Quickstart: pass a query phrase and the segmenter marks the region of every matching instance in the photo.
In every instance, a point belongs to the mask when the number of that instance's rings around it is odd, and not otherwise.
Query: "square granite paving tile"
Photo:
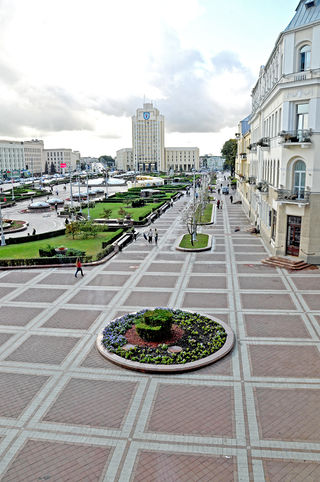
[[[39,282],[40,284],[47,285],[72,285],[77,283],[77,280],[74,275],[74,272],[65,273],[61,273],[55,272],[57,273],[53,273],[49,274]],[[85,271],[85,267],[83,267],[84,272]]]
[[[225,276],[190,276],[187,288],[210,289],[226,289],[227,287],[227,281]]]
[[[7,283],[24,284],[31,280],[35,278],[40,274],[39,272],[27,271],[25,270],[21,271],[17,270],[19,271],[7,272],[5,276],[1,278],[0,282],[3,283]]]
[[[141,291],[133,291],[121,304],[125,306],[150,307],[156,307],[167,306],[172,293],[171,292]]]
[[[229,387],[214,386],[216,387],[203,386],[159,383],[154,399],[153,404],[146,427],[146,432],[167,433],[173,434],[217,437],[235,437],[234,402],[233,389]]]
[[[15,289],[11,287],[0,287],[0,299],[6,296],[11,293]]]
[[[92,279],[88,282],[86,286],[123,286],[128,279],[129,279],[130,275],[110,274],[98,274]]]
[[[147,271],[152,272],[180,272],[182,268],[183,264],[181,263],[151,263],[147,270]]]
[[[18,418],[33,399],[36,394],[43,386],[49,377],[44,376],[10,373],[0,373],[0,417],[13,418]]]
[[[43,310],[39,308],[26,307],[2,306],[0,306],[0,325],[11,326],[24,326],[28,323],[40,313]]]
[[[162,276],[148,275],[144,275],[137,284],[136,286],[139,287],[152,287],[171,288],[175,287],[176,283],[177,283],[178,277],[176,276]]]
[[[249,252],[245,253],[247,254],[243,254],[235,253],[235,255],[236,261],[240,262],[247,262],[247,263],[260,261],[265,258],[266,258],[267,254],[266,253],[256,254],[252,254]]]
[[[252,376],[261,377],[278,377],[313,378],[319,378],[320,370],[320,354],[315,346],[305,345],[300,346],[286,345],[257,345],[249,344],[248,348],[251,365],[251,370]]]
[[[42,419],[43,421],[76,425],[82,425],[98,427],[102,427],[110,429],[120,429],[124,422],[138,383],[125,381],[82,379],[73,378],[67,384]]]
[[[220,263],[193,263],[192,268],[192,273],[225,273],[226,271],[226,266],[224,263],[218,264]]]
[[[179,253],[174,252],[170,253],[160,253],[155,257],[155,261],[184,261],[186,258],[187,253]]]
[[[214,249],[213,251],[217,253],[217,252],[222,253],[226,252],[225,251],[225,246],[223,245],[219,245],[215,243],[214,244]]]
[[[50,303],[56,301],[61,295],[65,294],[65,290],[63,289],[42,288],[38,287],[39,288],[29,288],[24,291],[14,298],[12,301],[25,302]]]
[[[257,253],[262,256],[266,256],[267,252],[262,245],[247,245],[249,246],[243,245],[235,245],[233,248],[234,252],[238,254],[239,253],[257,254]]]
[[[5,358],[6,361],[47,364],[54,364],[58,365],[61,364],[74,347],[79,340],[78,338],[63,336],[64,337],[52,336],[31,335],[28,339],[21,344],[18,348]]]
[[[229,482],[238,480],[237,473],[237,462],[235,457],[226,458],[222,456],[195,454],[168,453],[143,450],[139,449],[131,480],[134,482],[159,482],[160,480],[164,482],[205,482],[220,481]]]
[[[182,307],[187,308],[194,308],[192,307],[201,308],[205,308],[209,309],[216,308],[228,308],[228,298],[227,294],[221,293],[185,293],[184,298],[182,303]]]
[[[261,439],[308,442],[319,442],[320,424],[319,412],[320,400],[320,390],[313,388],[308,389],[302,388],[271,388],[255,387],[254,392],[260,435]]]
[[[100,354],[94,343],[94,345],[88,354],[82,362],[81,365],[82,367],[91,368],[102,368],[106,370],[118,370],[127,373],[127,370],[109,361]]]
[[[122,252],[121,255],[121,260],[127,261],[128,260],[132,261],[133,260],[138,260],[138,262],[145,259],[148,253],[144,252],[141,249],[141,252],[135,251],[129,251],[125,250],[125,252]],[[129,264],[133,264],[135,263],[131,263]]]
[[[133,272],[140,267],[141,260],[136,260],[133,262],[123,262],[111,261],[106,264],[106,266],[104,266],[103,271],[122,271]]]
[[[320,275],[316,276],[302,277],[297,277],[291,276],[291,279],[298,290],[315,290],[319,291],[319,296],[320,294]]]
[[[243,309],[252,309],[275,310],[279,309],[284,310],[297,310],[289,294],[269,294],[257,293],[245,294],[241,293],[241,302]]]
[[[22,447],[5,473],[3,481],[20,481],[29,482],[50,480],[55,481],[95,481],[102,480],[104,469],[114,449],[109,447],[107,441],[103,447],[95,445],[89,445],[74,443],[67,443],[50,441],[34,440],[29,439]]]
[[[266,459],[262,459],[265,480],[272,482],[281,481],[287,482],[297,481],[314,482],[320,480],[320,463],[306,460],[293,460],[282,458],[284,459]]]
[[[248,337],[261,337],[284,338],[310,338],[310,335],[300,315],[293,315],[279,314],[275,315],[255,314],[244,314],[244,324],[246,331]]]
[[[225,254],[213,252],[209,252],[203,251],[205,252],[196,253],[195,256],[195,260],[198,261],[220,261],[224,262],[225,260]]]
[[[248,262],[250,263],[237,263],[236,266],[237,272],[240,274],[277,274],[277,272],[276,268],[271,267],[258,263],[252,263]]]
[[[251,237],[239,238],[241,237],[233,237],[232,239],[232,243],[234,247],[242,245],[246,245],[263,247],[263,246],[262,242],[258,239],[255,239]]]
[[[10,339],[13,335],[13,334],[4,333],[0,333],[0,347]]]
[[[320,293],[318,294],[305,294],[301,295],[310,310],[313,310],[320,311]]]
[[[101,311],[93,310],[82,310],[64,309],[60,309],[44,323],[41,327],[44,328],[54,328],[87,330],[93,323],[101,313]]]
[[[224,376],[232,376],[233,374],[232,363],[232,359],[231,354],[230,354],[216,362],[206,366],[194,372],[195,374],[217,376],[215,375]]]
[[[151,251],[154,246],[155,246],[154,243],[148,243],[147,241],[143,244],[130,244],[128,247],[128,251],[132,252],[136,252],[144,251],[148,253],[150,251]]]
[[[82,289],[72,298],[67,303],[73,304],[77,304],[82,305],[80,304],[95,305],[108,305],[109,303],[117,292],[113,290],[90,290]]]
[[[254,276],[250,277],[246,276],[239,276],[238,280],[239,282],[240,289],[259,290],[287,290],[287,289],[282,280],[280,276],[266,277],[260,277]]]

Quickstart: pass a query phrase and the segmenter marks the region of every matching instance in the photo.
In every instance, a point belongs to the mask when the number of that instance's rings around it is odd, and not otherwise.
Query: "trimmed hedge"
[[[48,238],[52,238],[58,236],[64,235],[65,233],[65,228],[62,229],[50,232],[41,233],[33,235],[14,238],[10,238],[6,239],[6,244],[8,245],[15,244],[19,244],[27,242],[31,242],[41,240]]]
[[[172,313],[167,310],[162,310],[156,309],[152,311],[150,310],[145,312],[139,322],[135,324],[136,331],[141,338],[146,341],[159,341],[164,340],[170,335],[173,319]]]
[[[0,259],[0,266],[8,267],[13,266],[30,266],[60,264],[75,264],[78,257],[58,256],[56,257],[29,258],[25,259]],[[82,262],[92,262],[92,256],[85,256],[81,258]]]

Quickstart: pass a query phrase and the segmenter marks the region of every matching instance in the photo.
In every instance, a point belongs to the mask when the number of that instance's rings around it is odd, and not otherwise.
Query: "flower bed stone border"
[[[123,358],[109,351],[102,345],[103,333],[104,327],[98,335],[96,341],[96,346],[99,353],[105,358],[115,364],[124,368],[137,371],[159,373],[173,373],[189,371],[201,368],[219,360],[228,354],[233,348],[235,341],[235,337],[231,328],[224,322],[210,315],[202,313],[197,313],[206,317],[219,324],[224,328],[227,336],[225,343],[220,349],[213,354],[195,361],[182,364],[169,364],[171,365],[141,363]],[[190,313],[188,310],[182,310]]]
[[[206,247],[202,248],[183,248],[179,246],[185,234],[188,234],[186,233],[180,237],[177,242],[175,246],[175,249],[179,251],[188,252],[198,252],[210,250],[212,245],[212,235],[210,234],[208,234],[208,244]],[[203,234],[207,234],[205,233],[200,233]]]

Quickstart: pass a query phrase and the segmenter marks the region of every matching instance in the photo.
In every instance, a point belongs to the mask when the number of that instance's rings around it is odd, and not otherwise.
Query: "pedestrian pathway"
[[[182,198],[152,225],[159,233],[158,245],[150,244],[141,236],[107,263],[92,268],[84,267],[84,277],[76,279],[72,268],[0,272],[0,467],[3,481],[20,481],[51,480],[144,482],[177,481],[320,480],[319,440],[320,372],[319,338],[320,334],[320,275],[318,271],[295,273],[262,265],[260,260],[268,255],[260,237],[244,231],[249,225],[240,205],[232,205],[227,198],[216,216],[216,224],[201,229],[214,237],[213,250],[200,253],[182,253],[174,249],[175,242],[185,230],[180,217],[188,199]],[[167,306],[210,314],[228,323],[236,333],[237,343],[230,355],[212,365],[193,372],[176,375],[154,375],[127,371],[108,362],[99,355],[95,347],[96,334],[110,320],[125,313],[158,306]]]

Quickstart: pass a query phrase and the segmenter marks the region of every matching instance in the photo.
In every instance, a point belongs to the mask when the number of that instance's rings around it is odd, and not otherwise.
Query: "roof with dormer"
[[[284,31],[285,32],[314,23],[315,22],[320,21],[320,0],[300,0],[300,1],[296,9],[296,13]]]

